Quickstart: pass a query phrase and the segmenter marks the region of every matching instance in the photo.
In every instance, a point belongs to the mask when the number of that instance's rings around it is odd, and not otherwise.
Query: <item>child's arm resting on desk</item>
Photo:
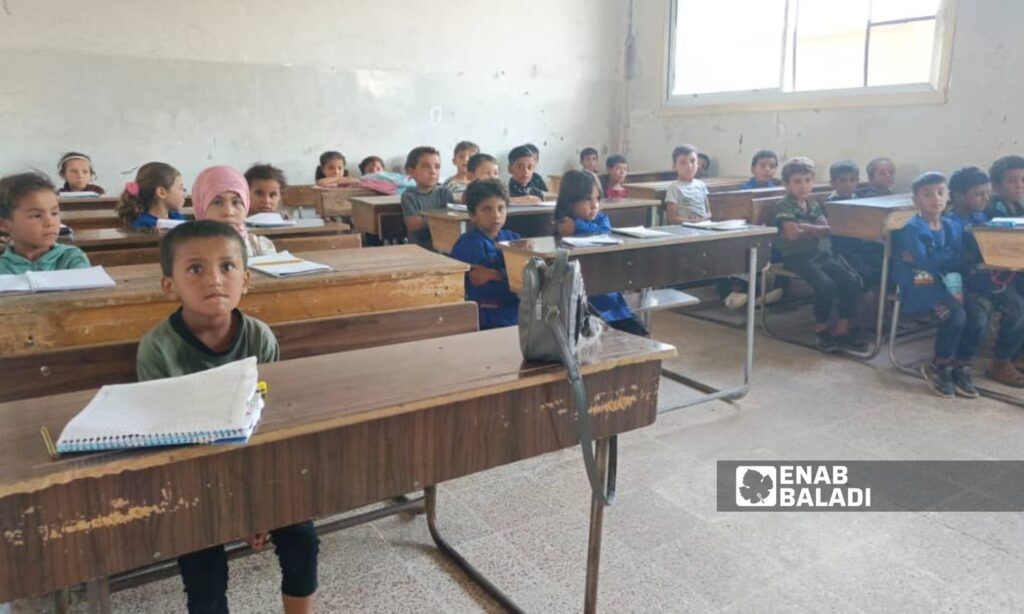
[[[504,272],[498,269],[493,269],[478,265],[471,265],[470,270],[467,274],[469,281],[473,287],[479,287],[491,282],[507,282]]]

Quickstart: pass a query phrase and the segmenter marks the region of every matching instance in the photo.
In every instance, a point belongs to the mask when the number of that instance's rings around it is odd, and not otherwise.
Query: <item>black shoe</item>
[[[964,365],[953,366],[951,378],[955,388],[955,393],[966,398],[978,398],[980,394],[974,385],[972,380],[969,366]]]
[[[848,334],[835,336],[834,339],[837,344],[844,349],[862,352],[866,351],[868,348],[868,343],[859,332],[851,330]]]
[[[817,341],[817,348],[821,351],[827,353],[832,353],[837,351],[840,349],[836,338],[827,330],[816,333]]]
[[[933,362],[921,367],[922,376],[924,376],[933,392],[938,396],[945,398],[955,398],[956,394],[956,388],[952,378],[952,366],[948,365],[937,366]]]

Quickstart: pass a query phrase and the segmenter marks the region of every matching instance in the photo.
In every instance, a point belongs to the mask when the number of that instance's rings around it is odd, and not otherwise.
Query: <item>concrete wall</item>
[[[76,2],[72,0],[3,0],[0,10],[0,173],[35,167],[54,174],[58,158],[65,150],[82,150],[93,156],[101,185],[116,190],[147,160],[167,161],[183,171],[187,185],[199,170],[211,164],[231,164],[243,169],[254,161],[268,161],[285,168],[292,183],[310,183],[320,151],[341,149],[354,173],[360,158],[374,153],[398,168],[411,147],[427,143],[441,149],[445,175],[452,172],[451,149],[458,140],[472,139],[488,152],[504,156],[511,147],[530,140],[542,148],[541,172],[553,174],[574,163],[582,146],[612,147],[622,139],[623,83],[621,53],[626,11],[619,0],[524,0],[514,3],[465,0],[358,2],[354,0],[152,0]]]
[[[669,168],[671,147],[682,142],[692,142],[715,159],[719,175],[744,175],[749,173],[750,158],[759,148],[775,149],[781,156],[808,155],[823,168],[840,159],[855,159],[863,167],[870,158],[887,154],[897,162],[897,187],[906,187],[920,171],[933,169],[947,172],[961,165],[974,164],[986,167],[997,157],[1011,152],[1024,153],[1024,78],[1019,77],[1024,61],[1024,47],[1021,43],[1020,24],[1024,23],[1024,3],[1017,0],[961,0],[957,3],[956,28],[949,94],[946,104],[680,116],[670,117],[658,113],[664,71],[663,54],[666,2],[638,1],[635,16],[638,42],[636,78],[628,83],[629,110],[628,151],[632,168]],[[694,61],[714,62],[714,57],[700,57]]]

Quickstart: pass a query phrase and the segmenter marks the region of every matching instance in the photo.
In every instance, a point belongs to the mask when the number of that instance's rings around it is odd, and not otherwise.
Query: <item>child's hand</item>
[[[469,272],[470,283],[475,287],[483,285],[491,281],[500,281],[502,278],[500,271],[476,265],[472,265]]]
[[[269,533],[257,533],[246,538],[246,542],[252,549],[257,550],[261,549],[269,540]]]

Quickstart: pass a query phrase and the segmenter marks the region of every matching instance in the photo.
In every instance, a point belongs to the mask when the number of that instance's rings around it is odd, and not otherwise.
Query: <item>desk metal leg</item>
[[[89,614],[110,614],[111,610],[110,595],[110,584],[108,578],[100,578],[86,583]]]
[[[748,267],[748,274],[745,339],[746,344],[743,385],[725,390],[719,389],[671,370],[663,368],[662,375],[673,380],[706,393],[700,397],[686,401],[679,405],[663,410],[658,413],[665,413],[714,400],[734,400],[742,398],[749,392],[753,367],[756,295],[757,267],[757,246],[751,246],[749,250]]]

